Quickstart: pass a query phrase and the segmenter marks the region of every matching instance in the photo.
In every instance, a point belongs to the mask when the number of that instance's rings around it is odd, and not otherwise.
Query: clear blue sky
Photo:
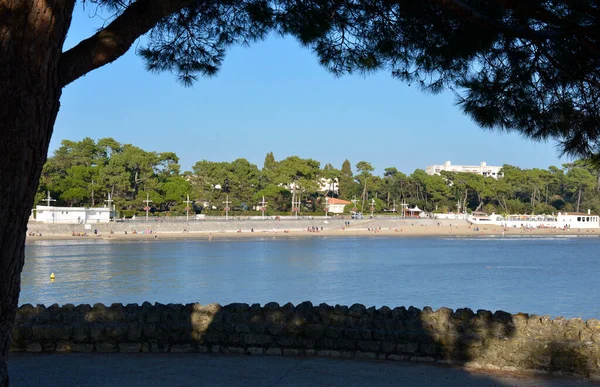
[[[322,166],[329,162],[339,169],[346,158],[354,165],[361,160],[370,161],[380,175],[386,167],[394,166],[406,173],[448,160],[455,164],[477,164],[484,160],[490,165],[512,164],[525,168],[545,168],[567,162],[565,158],[559,160],[554,143],[535,143],[517,135],[485,131],[479,128],[454,105],[454,96],[449,93],[432,96],[391,78],[388,72],[365,76],[355,75],[336,78],[319,65],[315,55],[292,39],[273,36],[248,48],[235,47],[228,53],[221,71],[213,78],[202,78],[191,88],[182,87],[171,73],[153,74],[145,71],[143,62],[132,49],[122,58],[81,78],[65,88],[50,148],[50,154],[66,139],[78,141],[85,137],[98,138],[111,137],[122,143],[130,143],[149,151],[176,152],[183,170],[189,170],[198,160],[229,161],[242,157],[261,167],[266,153],[272,151],[277,160],[293,155],[319,160]],[[92,8],[83,11],[79,5],[65,46],[72,46],[98,29],[103,21],[97,17],[91,18]]]

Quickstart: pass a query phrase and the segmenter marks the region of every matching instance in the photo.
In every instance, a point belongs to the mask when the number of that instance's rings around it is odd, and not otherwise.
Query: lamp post
[[[327,220],[328,217],[328,204],[329,198],[327,197],[325,197],[325,216]]]
[[[262,220],[264,220],[264,216],[266,208],[266,204],[269,203],[265,201],[265,200],[263,195],[262,200],[259,204],[261,205],[262,216]]]
[[[109,191],[108,195],[108,199],[104,201],[106,202],[109,209],[109,220],[112,217],[114,217],[111,204],[113,201],[111,197],[111,193]]]
[[[151,208],[150,209],[149,203],[150,203],[153,201],[149,199],[149,195],[147,192],[147,199],[142,202],[144,202],[146,203],[146,207],[145,205],[144,209],[146,212],[146,223],[148,220],[148,213]]]
[[[50,204],[52,201],[56,201],[56,199],[51,198],[49,191],[48,189],[47,192],[47,197],[43,200],[47,202],[48,211],[51,213],[52,219],[52,223],[54,223],[55,216],[54,209],[50,210]]]
[[[183,202],[186,203],[186,208],[185,206],[186,214],[186,221],[189,222],[189,212],[190,208],[189,205],[191,202],[189,198],[189,193],[187,196],[187,200]]]
[[[226,204],[225,205],[226,218],[225,219],[227,222],[228,218],[228,213],[230,209],[229,206],[230,202],[231,203],[228,199],[228,193],[226,196],[226,201],[222,203]],[[264,196],[263,199],[264,201]]]
[[[352,211],[356,214],[358,209],[357,207],[357,203],[358,201],[355,196],[353,200],[352,199],[353,206]]]
[[[371,218],[373,218],[374,214],[374,209],[375,203],[373,198],[371,201],[370,211],[371,209]]]

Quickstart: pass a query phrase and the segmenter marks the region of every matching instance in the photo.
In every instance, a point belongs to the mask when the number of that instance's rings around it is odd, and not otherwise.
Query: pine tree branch
[[[198,0],[138,0],[130,5],[113,21],[109,25],[62,54],[59,64],[59,78],[63,87],[91,71],[104,65],[112,62],[127,52],[135,40],[146,33],[165,17],[193,3]]]
[[[549,29],[539,30],[533,30],[527,27],[509,26],[498,21],[492,19],[480,13],[475,10],[462,0],[428,0],[429,2],[440,5],[456,15],[466,20],[480,25],[485,28],[497,30],[497,31],[516,38],[522,38],[537,41],[544,41],[548,39],[556,38],[561,36],[562,32],[558,30]]]

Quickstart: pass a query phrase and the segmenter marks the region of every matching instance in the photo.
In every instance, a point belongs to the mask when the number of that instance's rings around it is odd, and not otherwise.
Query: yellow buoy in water
[[[50,278],[53,282],[55,280],[55,276],[53,272],[52,272],[50,276]]]

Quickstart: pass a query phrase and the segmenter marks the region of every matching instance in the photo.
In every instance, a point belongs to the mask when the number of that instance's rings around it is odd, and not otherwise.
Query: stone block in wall
[[[310,338],[302,337],[298,337],[296,341],[298,346],[301,348],[315,349],[315,340]]]
[[[421,354],[430,355],[436,355],[437,353],[437,347],[435,343],[420,343],[419,346],[419,351]]]
[[[335,348],[338,349],[345,349],[349,350],[354,349],[356,348],[356,344],[354,340],[346,338],[340,337],[335,340]]]
[[[328,326],[325,330],[325,336],[328,337],[333,338],[337,338],[341,336],[343,332],[343,330],[342,329],[338,327],[334,327]]]
[[[246,350],[246,354],[253,355],[263,355],[265,351],[265,349],[264,348],[256,347],[248,347]]]
[[[240,313],[244,313],[249,311],[250,310],[250,306],[246,303],[232,303],[224,307],[225,312],[235,313],[233,314]]]
[[[208,315],[199,311],[193,311],[190,317],[190,323],[193,330],[198,331],[205,331],[209,329],[209,327],[213,326],[213,315]]]
[[[267,329],[267,324],[259,323],[261,324],[254,324],[254,323],[250,325],[250,332],[253,333],[263,334],[266,333]]]
[[[245,353],[245,349],[243,347],[229,346],[225,348],[225,353],[239,354],[243,354]]]
[[[107,340],[118,342],[126,338],[129,330],[129,326],[124,324],[119,324],[115,325],[111,324],[106,326],[104,333],[106,336]]]
[[[73,328],[73,332],[72,337],[74,341],[84,342],[90,339],[90,328],[87,324],[85,325],[75,325]]]
[[[397,344],[397,352],[409,354],[415,354],[417,353],[419,348],[419,344],[417,343],[399,343],[401,344]]]
[[[594,332],[600,332],[600,320],[596,319],[588,319],[586,322],[586,327]]]
[[[45,325],[33,325],[31,328],[31,336],[33,340],[51,340],[53,337],[54,329],[53,331],[53,326],[48,325],[44,324]]]
[[[96,323],[90,326],[90,336],[91,340],[96,342],[101,341],[106,341],[107,338],[105,334],[105,325],[97,323]]]
[[[304,301],[296,306],[295,311],[300,314],[305,315],[313,315],[314,313],[314,307],[311,301]]]
[[[346,315],[348,311],[348,307],[346,306],[339,305],[335,305],[333,312],[335,315],[339,315],[344,316]]]
[[[375,359],[377,358],[377,354],[374,352],[370,352],[356,351],[355,353],[355,357],[358,358],[371,359]]]
[[[586,325],[584,321],[580,318],[573,318],[568,320],[567,321],[565,331],[565,339],[568,340],[579,341],[581,332],[586,330]]]
[[[23,352],[25,349],[25,347],[21,344],[11,339],[10,347],[9,348],[9,352]]]
[[[70,346],[71,352],[85,353],[89,353],[93,351],[94,347],[94,345],[90,343],[84,343],[72,342]]]
[[[126,325],[127,331],[127,339],[132,342],[138,341],[142,336],[142,325],[138,323],[130,323],[127,327]]]
[[[170,350],[171,353],[192,353],[197,352],[197,346],[193,344],[185,343],[181,344],[172,344]]]
[[[259,303],[255,303],[250,306],[249,314],[252,316],[258,315],[262,315],[263,311],[263,309]]]
[[[159,308],[153,307],[144,307],[142,308],[143,312],[143,319],[144,323],[155,324],[159,323],[161,319],[161,311]]]
[[[266,312],[264,316],[264,320],[268,323],[283,323],[285,320],[285,315],[283,311],[281,310],[277,309],[275,310],[271,310]]]
[[[361,317],[366,310],[365,306],[361,304],[353,304],[348,310],[347,315],[354,317]]]
[[[317,353],[317,351],[313,349],[306,349],[301,352],[306,356],[315,356]]]
[[[276,336],[281,335],[284,330],[285,325],[282,323],[273,323],[267,325],[265,330],[268,334]]]
[[[336,339],[323,337],[321,338],[314,339],[315,343],[315,347],[321,349],[333,349],[335,346],[335,340]]]
[[[19,325],[30,321],[33,320],[36,314],[36,309],[30,304],[22,304],[17,310],[15,317],[15,325]]]
[[[227,336],[224,342],[224,343],[232,345],[243,345],[245,341],[245,334],[241,333],[234,333]]]
[[[381,351],[385,353],[391,353],[396,352],[397,348],[397,346],[395,343],[387,342],[385,342],[385,341],[381,343]]]
[[[469,308],[459,308],[454,312],[453,317],[458,320],[465,322],[470,322],[475,315],[475,313]]]
[[[118,346],[114,344],[106,342],[102,342],[100,343],[96,343],[95,347],[97,352],[106,353],[118,352]]]
[[[401,307],[396,307],[393,309],[392,310],[392,317],[397,320],[405,320],[403,319],[407,318],[407,309],[403,306]]]
[[[434,358],[430,356],[411,356],[409,360],[413,362],[426,362],[431,363],[435,362],[435,358]]]
[[[152,341],[153,342],[149,342],[149,352],[156,353],[167,353],[169,350],[169,344],[164,342],[160,342]]]
[[[351,339],[360,339],[361,337],[359,330],[354,328],[348,328],[344,329],[344,336]]]
[[[300,351],[297,349],[288,348],[284,348],[283,351],[283,355],[288,356],[295,356],[299,355]]]
[[[370,329],[362,328],[359,330],[360,337],[363,339],[367,339],[367,340],[372,338],[372,332]]]
[[[142,333],[145,338],[156,338],[157,336],[157,324],[147,323],[142,326]]]
[[[118,346],[119,352],[124,353],[137,353],[142,351],[142,343],[128,342],[130,343],[119,343]]]
[[[303,333],[304,329],[304,321],[294,320],[286,323],[285,324],[284,333],[288,335],[299,335]]]
[[[262,309],[264,313],[269,313],[278,310],[280,307],[278,303],[276,302],[268,302],[270,303],[266,303]]]
[[[373,330],[372,331],[372,339],[379,340],[386,340],[390,338],[390,337],[386,331],[385,329],[375,329]]]
[[[298,345],[297,340],[297,336],[280,336],[275,339],[275,340],[279,347],[297,347]]]
[[[375,352],[379,351],[381,347],[381,343],[377,341],[361,340],[359,340],[356,346],[359,350],[369,352]]]
[[[387,357],[388,360],[397,361],[404,361],[409,360],[410,357],[406,355],[390,354]]]
[[[238,333],[250,333],[251,331],[250,326],[246,324],[233,324],[232,327],[232,331]]]
[[[324,336],[325,332],[325,327],[322,325],[313,324],[309,324],[305,326],[304,331],[304,335],[309,338],[319,338]]]
[[[373,306],[366,308],[366,309],[363,317],[367,317],[368,319],[372,320],[375,314],[377,309]]]
[[[42,352],[42,345],[39,343],[31,343],[26,345],[26,351],[28,352],[32,352],[36,353],[38,352]]]
[[[248,334],[244,335],[244,340],[245,344],[250,345],[265,345],[269,344],[274,340],[271,336],[263,334]]]
[[[65,341],[58,341],[56,345],[56,352],[60,352],[63,353],[67,352],[71,352],[71,342]]]
[[[385,318],[385,319],[393,317],[392,316],[392,309],[387,306],[381,306],[377,311],[377,317]]]
[[[327,357],[340,357],[341,355],[339,351],[333,350],[320,350],[316,352],[318,356]]]
[[[420,320],[421,315],[421,311],[420,309],[413,306],[409,306],[409,307],[406,311],[406,318],[414,320]]]
[[[272,348],[268,348],[265,352],[266,355],[274,356],[278,356],[282,355],[282,351],[280,348],[270,347]]]

